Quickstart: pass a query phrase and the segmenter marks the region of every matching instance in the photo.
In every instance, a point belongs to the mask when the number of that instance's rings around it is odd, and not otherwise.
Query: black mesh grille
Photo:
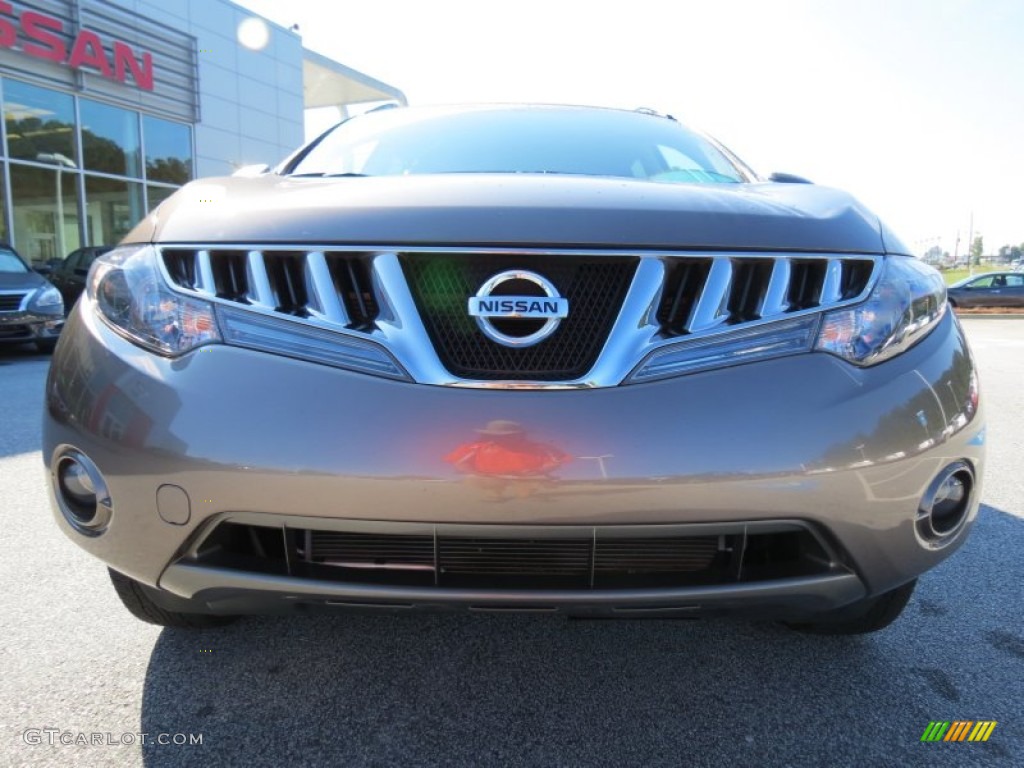
[[[594,364],[625,298],[638,261],[631,257],[518,255],[510,254],[404,254],[401,260],[406,277],[427,331],[443,364],[453,375],[469,379],[528,379],[548,381],[571,380],[585,375]],[[514,269],[532,271],[550,280],[569,303],[569,315],[550,337],[531,347],[511,348],[495,343],[483,334],[467,310],[468,301],[486,280],[500,272]]]

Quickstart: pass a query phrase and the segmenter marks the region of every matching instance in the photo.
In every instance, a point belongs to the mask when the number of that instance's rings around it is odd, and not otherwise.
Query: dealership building
[[[81,246],[116,243],[135,223],[181,185],[196,177],[229,174],[243,165],[277,162],[303,142],[305,110],[334,106],[342,117],[355,105],[377,102],[406,102],[400,90],[304,48],[300,36],[224,0],[0,0],[0,101],[4,117],[0,147],[0,236],[36,265],[64,256]]]

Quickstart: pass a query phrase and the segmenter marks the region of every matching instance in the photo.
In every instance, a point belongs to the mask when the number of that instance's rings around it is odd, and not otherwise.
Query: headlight
[[[157,353],[175,357],[201,345],[220,340],[211,305],[206,302],[174,293],[166,285],[157,266],[155,250],[148,246],[127,246],[118,248],[97,259],[89,274],[87,291],[99,314],[111,327],[130,340]]]
[[[815,349],[829,352],[859,366],[870,366],[891,358],[905,351],[924,338],[945,314],[947,307],[945,284],[936,270],[910,257],[890,257],[886,261],[881,277],[867,300],[861,304],[825,314]]]
[[[46,308],[64,305],[61,294],[53,285],[41,287],[32,301],[32,305],[38,308]]]

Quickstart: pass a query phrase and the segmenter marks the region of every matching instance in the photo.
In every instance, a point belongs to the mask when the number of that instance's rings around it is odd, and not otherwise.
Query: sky
[[[714,135],[765,177],[774,170],[795,173],[852,193],[884,219],[916,254],[936,245],[950,252],[966,252],[970,230],[983,236],[986,253],[1024,241],[1024,0],[672,0],[640,0],[603,4],[573,0],[495,2],[377,0],[236,0],[238,4],[286,27],[298,23],[304,46],[403,90],[411,104],[494,102],[544,102],[655,109]]]

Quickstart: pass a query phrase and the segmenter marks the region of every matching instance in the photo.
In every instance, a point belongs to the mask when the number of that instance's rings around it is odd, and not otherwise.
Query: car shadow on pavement
[[[39,360],[48,361],[52,354],[48,352],[40,352],[33,344],[23,344],[21,345],[0,345],[0,366],[17,363],[18,361],[29,360]]]
[[[551,615],[495,614],[351,614],[252,618],[212,631],[163,630],[155,645],[147,672],[141,717],[141,732],[202,734],[202,746],[145,746],[142,755],[148,766],[209,764],[256,765],[721,765],[935,765],[941,745],[922,744],[920,735],[931,720],[994,719],[1003,722],[1001,738],[972,746],[954,762],[1002,760],[1021,752],[1021,673],[1024,669],[1024,638],[1012,607],[1024,604],[1018,566],[1024,519],[985,506],[964,550],[924,578],[906,613],[894,626],[872,636],[843,638],[800,635],[774,623],[727,619],[611,621],[568,620]],[[978,597],[978,576],[985,573],[985,591]]]

